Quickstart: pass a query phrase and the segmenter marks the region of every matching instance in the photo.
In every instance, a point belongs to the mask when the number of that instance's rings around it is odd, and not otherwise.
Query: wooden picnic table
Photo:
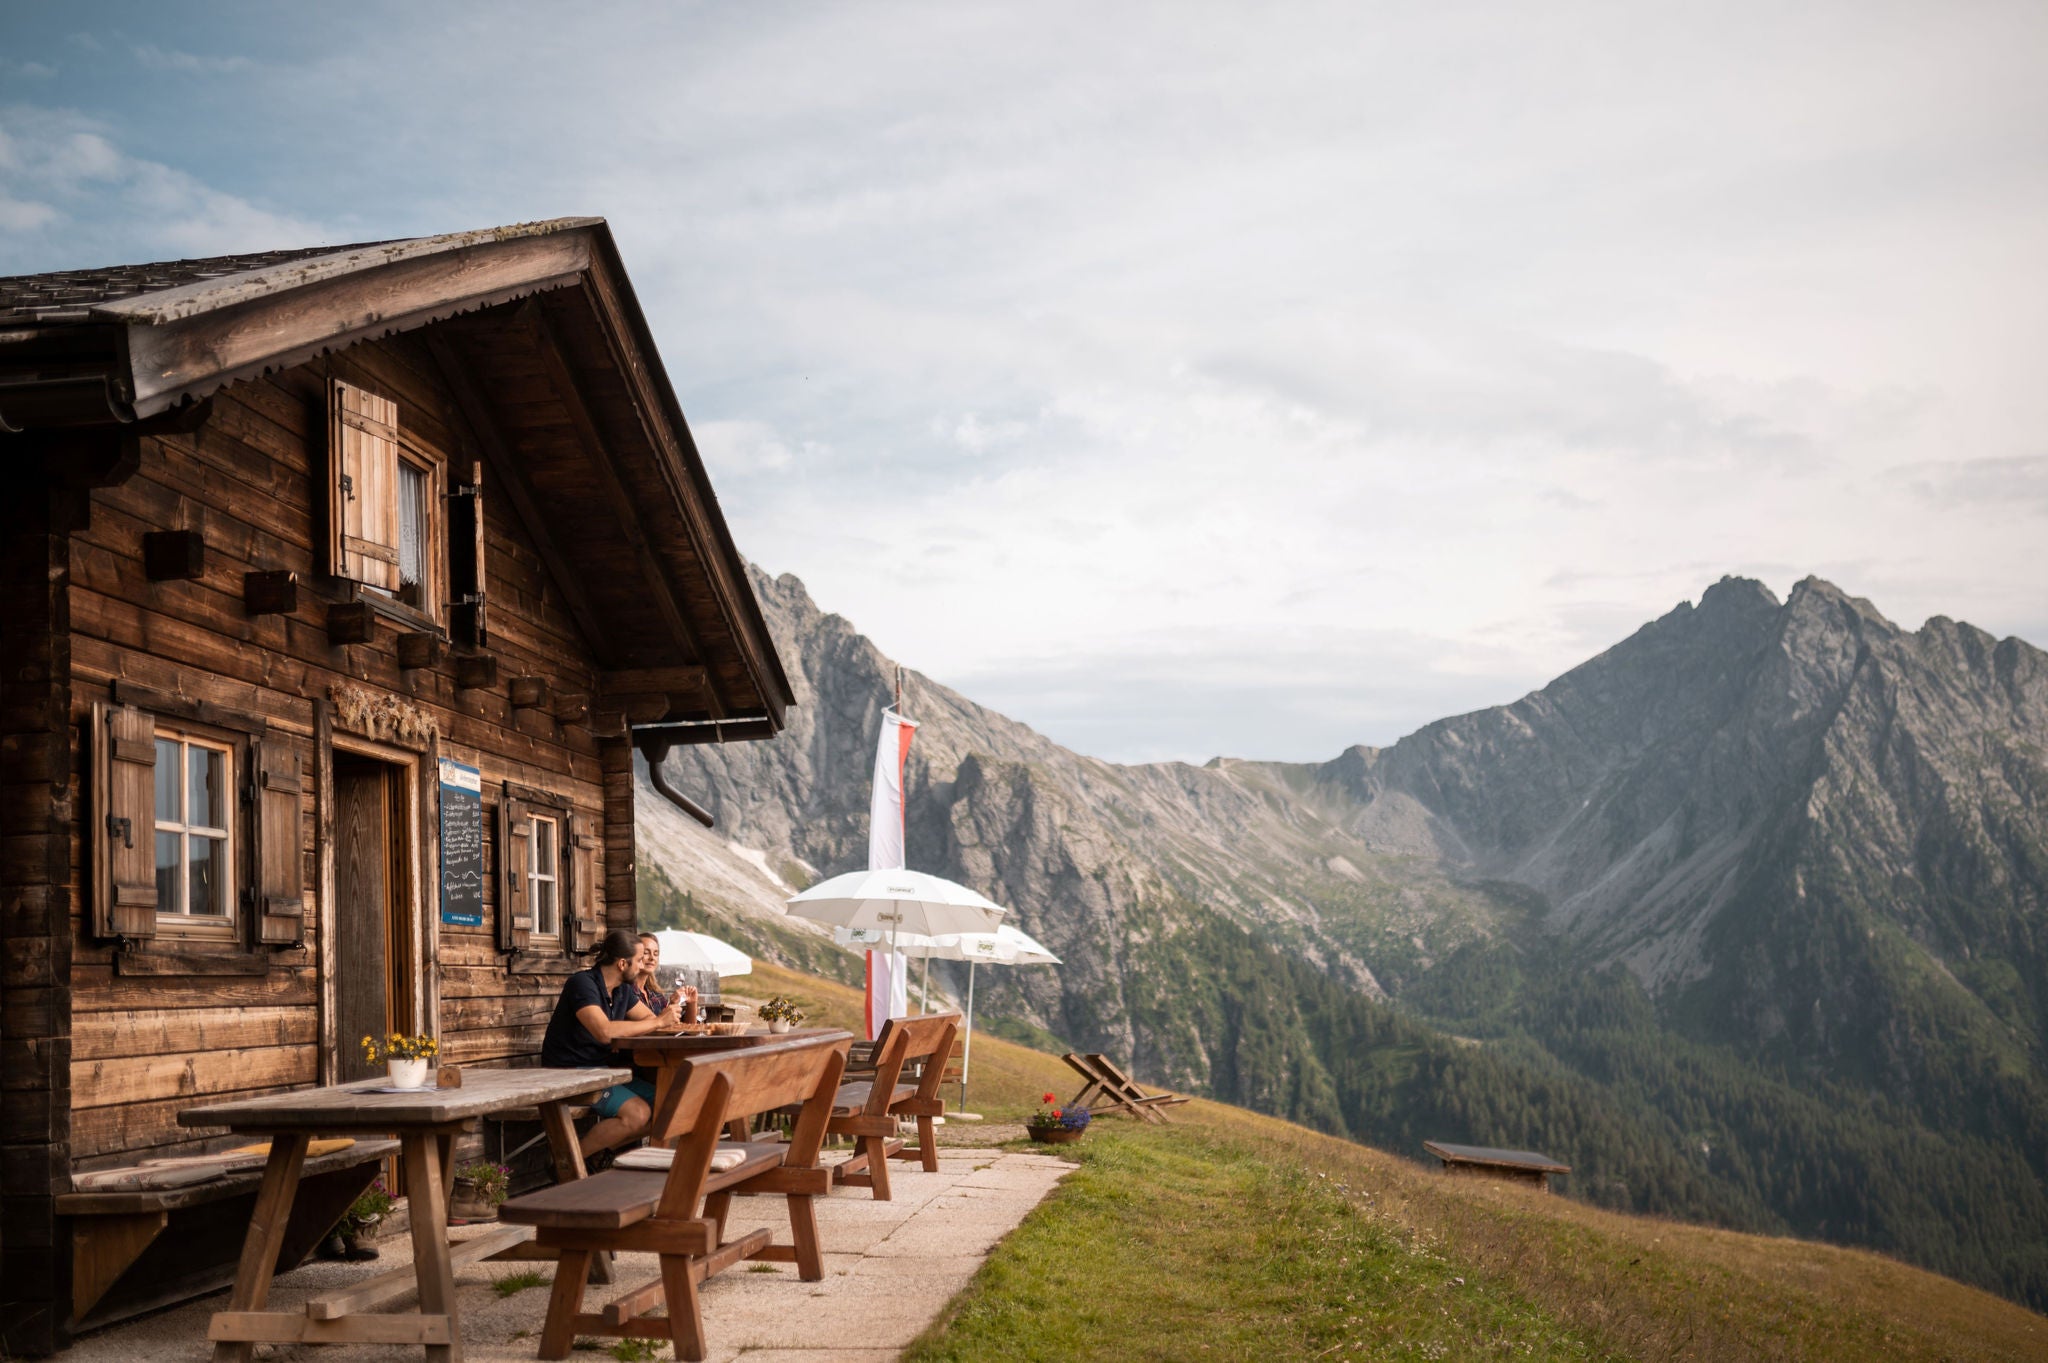
[[[389,1094],[385,1077],[188,1109],[179,1114],[180,1124],[269,1135],[271,1147],[228,1308],[213,1315],[209,1330],[217,1363],[249,1360],[253,1343],[421,1343],[429,1359],[460,1363],[462,1343],[453,1276],[456,1266],[488,1257],[530,1237],[530,1228],[512,1226],[452,1245],[447,1238],[448,1189],[452,1176],[454,1138],[482,1116],[507,1108],[535,1106],[549,1135],[559,1175],[567,1182],[585,1173],[566,1102],[630,1080],[625,1069],[463,1069],[461,1087]],[[401,1143],[415,1263],[307,1301],[300,1311],[265,1310],[278,1252],[313,1135],[395,1135]],[[417,1286],[418,1313],[375,1313],[368,1309],[402,1295]]]
[[[762,1027],[738,1033],[718,1034],[687,1032],[668,1035],[644,1035],[611,1042],[613,1050],[630,1053],[633,1064],[655,1071],[655,1095],[652,1114],[663,1113],[669,1092],[684,1060],[702,1055],[828,1035],[839,1035],[838,1028],[794,1028],[779,1034]],[[663,1132],[651,1115],[648,1144],[666,1148],[674,1143],[675,1134]],[[750,1132],[750,1116],[736,1116],[728,1125],[731,1140],[746,1141]]]

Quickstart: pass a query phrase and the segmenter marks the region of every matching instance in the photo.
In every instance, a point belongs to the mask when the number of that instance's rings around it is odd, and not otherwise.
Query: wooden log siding
[[[0,507],[0,615],[9,651],[0,691],[0,741],[8,752],[4,787],[0,787],[0,1089],[6,1092],[0,1111],[0,1355],[48,1353],[64,1338],[56,1304],[67,1299],[69,1264],[59,1252],[55,1195],[65,1175],[64,1152],[72,1136],[70,1065],[72,995],[70,918],[76,913],[75,799],[69,625],[68,509],[53,490],[38,489],[31,479]]]
[[[263,724],[255,752],[260,829],[297,822],[296,859],[266,838],[270,854],[242,872],[254,902],[237,910],[252,935],[233,950],[265,958],[261,975],[130,974],[75,892],[90,883],[94,845],[82,837],[59,849],[75,965],[67,960],[69,1052],[51,1073],[39,1128],[67,1124],[74,1163],[100,1166],[195,1146],[203,1135],[176,1125],[176,1112],[196,1099],[250,1096],[319,1078],[320,922],[312,893],[319,859],[314,706],[340,684],[399,696],[439,731],[419,758],[454,757],[484,770],[487,830],[499,820],[502,783],[551,794],[564,803],[564,919],[583,922],[571,945],[633,919],[630,747],[538,708],[515,709],[507,685],[479,691],[456,686],[454,647],[430,667],[401,667],[396,620],[380,618],[369,643],[334,646],[326,636],[325,609],[346,592],[328,573],[337,546],[360,562],[381,563],[329,538],[329,383],[380,397],[406,448],[443,462],[445,487],[475,482],[477,444],[422,338],[398,336],[221,391],[208,421],[193,434],[145,438],[133,477],[93,494],[90,522],[72,536],[62,574],[23,569],[25,581],[59,583],[54,608],[69,613],[73,693],[59,707],[83,733],[94,705],[119,708],[125,686],[206,702]],[[584,963],[573,955],[523,959],[515,975],[495,935],[500,918],[496,839],[486,837],[484,925],[471,928],[438,923],[438,867],[422,865],[421,903],[435,964],[431,1025],[451,1063],[532,1063],[563,976]],[[489,648],[503,678],[538,678],[555,696],[597,692],[598,663],[526,527],[502,497],[486,502],[481,528],[457,517],[490,591]],[[143,533],[197,529],[207,545],[200,578],[151,583],[141,558]],[[290,571],[301,579],[297,610],[251,617],[244,606],[244,574]],[[96,791],[86,756],[66,756],[65,799]],[[437,805],[422,801],[420,842],[437,846]],[[384,436],[371,422],[348,422],[367,448]],[[30,995],[10,988],[6,1002],[28,1016]],[[376,542],[377,525],[361,521],[351,539]],[[149,952],[202,951],[170,945],[159,935]]]

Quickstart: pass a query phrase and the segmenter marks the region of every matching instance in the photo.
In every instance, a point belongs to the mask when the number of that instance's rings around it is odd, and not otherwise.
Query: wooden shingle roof
[[[320,246],[235,255],[59,271],[25,276],[0,277],[0,324],[36,323],[55,324],[90,321],[95,307],[141,295],[263,270],[301,260],[364,249],[386,243],[360,243],[344,246]]]
[[[366,341],[417,332],[481,444],[489,482],[532,532],[630,723],[683,743],[771,735],[794,697],[705,469],[604,219],[584,216],[411,239],[0,278],[0,463],[14,450],[47,461],[64,431],[196,418],[213,392]]]

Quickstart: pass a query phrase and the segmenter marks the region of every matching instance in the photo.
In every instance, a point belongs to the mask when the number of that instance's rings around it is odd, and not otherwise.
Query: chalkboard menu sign
[[[476,928],[483,925],[483,826],[480,769],[447,759],[440,760],[441,874],[440,903],[442,923]]]

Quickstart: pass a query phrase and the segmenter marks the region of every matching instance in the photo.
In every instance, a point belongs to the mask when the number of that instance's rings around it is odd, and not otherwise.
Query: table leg
[[[405,1132],[402,1141],[421,1314],[447,1316],[451,1343],[425,1345],[426,1357],[434,1363],[462,1363],[462,1344],[447,1225],[447,1189],[442,1179],[443,1142],[449,1138],[430,1132]]]
[[[309,1137],[304,1132],[275,1135],[240,1259],[228,1312],[258,1312],[266,1305],[272,1277],[297,1190]],[[221,1341],[215,1344],[215,1363],[247,1363],[253,1353],[251,1341]]]
[[[587,1173],[574,1125],[565,1105],[560,1102],[545,1102],[536,1105],[549,1144],[558,1183],[564,1183],[585,1177]]]
[[[655,1096],[650,1115],[650,1126],[646,1142],[652,1147],[673,1148],[675,1141],[674,1134],[661,1131],[660,1115],[664,1112],[668,1095],[674,1083],[678,1067],[668,1062],[668,1055],[663,1055],[663,1062],[655,1070]]]
[[[558,1183],[567,1183],[587,1176],[587,1169],[582,1156],[573,1121],[564,1102],[540,1102],[536,1107],[548,1139]],[[613,1282],[614,1268],[612,1253],[598,1250],[589,1256],[589,1272],[592,1281],[607,1284]]]

